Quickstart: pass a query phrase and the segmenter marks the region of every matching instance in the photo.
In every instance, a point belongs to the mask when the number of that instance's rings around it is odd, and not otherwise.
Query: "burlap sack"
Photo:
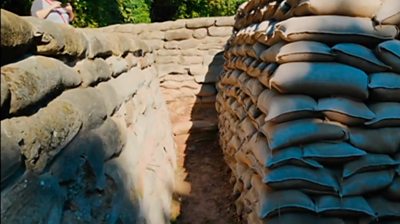
[[[349,139],[351,144],[359,148],[371,153],[379,153],[392,154],[400,151],[400,128],[396,127],[391,128],[370,129],[360,128],[351,128],[349,131]]]
[[[300,144],[304,144],[313,142],[317,141],[328,140],[339,140],[344,139],[347,135],[346,131],[341,127],[335,124],[323,121],[319,119],[299,119],[301,120],[296,120],[278,124],[268,122],[262,127],[260,131],[266,136],[268,140],[269,146],[272,150],[279,149]]]
[[[333,63],[323,62],[319,63],[297,62],[281,64],[276,70],[270,80],[270,87],[276,89],[281,93],[290,94],[303,94],[322,97],[336,95],[343,95],[361,99],[366,99],[368,96],[368,76],[361,70],[350,66],[337,63]]]
[[[265,50],[264,50],[260,56],[261,59],[266,62],[275,62],[280,64],[284,63],[293,62],[299,62],[312,61],[316,62],[321,61],[332,61],[335,59],[335,55],[331,51],[330,47],[323,43],[312,41],[295,41],[297,42],[290,43],[280,42]]]
[[[266,68],[268,64],[257,60],[255,60],[250,66],[248,69],[247,74],[252,77],[257,78],[261,75],[262,71]]]
[[[342,63],[350,65],[358,68],[368,73],[383,72],[389,70],[390,68],[377,58],[371,50],[363,46],[358,44],[348,43],[341,43],[332,47],[333,52],[337,55],[337,60]]]
[[[367,17],[372,18],[376,13],[380,7],[382,2],[381,0],[365,0],[361,1],[347,0],[300,0],[299,4],[294,10],[294,15],[298,16],[311,15],[341,15],[355,17]]]
[[[293,17],[275,25],[275,32],[284,40],[290,42],[304,40],[309,40],[327,43],[332,43],[347,42],[371,44],[380,42],[384,40],[388,40],[395,39],[399,32],[397,26],[390,25],[374,26],[371,19],[366,18],[339,16],[306,16],[304,17]]]
[[[357,173],[361,173],[362,172],[378,170],[392,168],[400,164],[400,161],[398,162],[394,160],[389,156],[385,154],[367,154],[356,160],[349,162],[344,165],[343,170],[342,176],[343,178],[347,178]]]
[[[347,125],[360,125],[367,121],[374,119],[375,115],[363,102],[352,100],[348,98],[338,97],[333,97],[331,98],[322,98],[318,100],[317,110],[323,112],[327,118],[331,120],[340,122]]]
[[[400,103],[390,102],[384,102],[380,103],[376,103],[369,105],[369,108],[376,114],[375,118],[365,123],[367,126],[375,128],[390,127],[399,127],[400,125]]]
[[[366,152],[351,145],[345,142],[320,142],[318,143],[310,144],[303,146],[303,157],[313,159],[320,162],[325,162],[330,164],[334,163],[338,164],[342,164],[344,162],[356,159],[367,154]]]
[[[274,63],[271,64],[268,64],[262,71],[258,78],[259,80],[265,87],[270,88],[270,83],[269,85],[270,79],[275,71],[278,67],[278,64]]]
[[[369,85],[368,86],[370,90],[371,98],[374,100],[381,101],[385,101],[400,102],[400,74],[394,73],[387,72],[383,73],[374,73],[369,75],[370,79]]]

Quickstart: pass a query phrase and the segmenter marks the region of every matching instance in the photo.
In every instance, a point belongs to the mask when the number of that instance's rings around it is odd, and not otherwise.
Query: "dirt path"
[[[181,213],[176,223],[179,224],[237,224],[241,223],[238,219],[235,211],[234,202],[234,198],[231,196],[233,187],[229,182],[230,175],[230,171],[223,159],[223,155],[216,139],[211,141],[206,141],[189,144],[189,146],[186,150],[185,168],[189,174],[186,180],[191,183],[192,189],[190,195],[183,198]]]

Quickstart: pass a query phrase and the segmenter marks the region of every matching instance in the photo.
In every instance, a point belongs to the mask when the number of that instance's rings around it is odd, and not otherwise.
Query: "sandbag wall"
[[[213,139],[217,138],[217,114],[215,110],[215,98],[216,94],[215,83],[222,72],[224,62],[223,53],[224,47],[232,32],[234,21],[234,17],[211,17],[207,18],[198,18],[147,24],[124,24],[101,28],[107,32],[115,32],[136,34],[153,49],[155,57],[155,66],[160,77],[160,86],[170,112],[170,116],[179,153],[178,160],[179,167],[183,167],[180,172],[181,180],[185,179],[186,173],[183,168],[184,163],[185,151],[191,141],[200,141]]]
[[[242,216],[244,223],[292,224],[303,223],[400,223],[400,43],[399,38],[400,2],[395,0],[352,1],[348,0],[286,0],[282,1],[252,0],[245,3],[238,9],[233,32],[224,55],[226,60],[224,73],[217,85],[218,92],[216,106],[219,116],[220,143],[223,149],[226,161],[232,170],[235,183],[236,205],[238,214]]]
[[[96,29],[79,29],[29,17],[23,18],[1,9],[1,55],[2,59],[1,76],[1,223],[170,223],[172,196],[175,186],[176,150],[167,108],[159,87],[159,80],[154,65],[153,51],[133,34],[105,33]]]

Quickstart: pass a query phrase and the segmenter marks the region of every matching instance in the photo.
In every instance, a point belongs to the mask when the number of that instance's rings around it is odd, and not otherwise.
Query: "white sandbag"
[[[367,126],[375,128],[388,127],[396,127],[400,126],[400,103],[390,102],[383,102],[381,103],[376,103],[369,105],[369,107],[375,114],[376,115],[374,119],[365,123]]]
[[[367,154],[356,160],[349,162],[344,165],[343,170],[342,176],[343,178],[347,178],[354,174],[369,171],[392,168],[400,164],[400,162],[397,162],[394,160],[389,156],[385,154]]]
[[[286,190],[282,191],[278,191],[270,192],[260,199],[258,213],[259,218],[265,218],[270,217],[276,214],[282,214],[301,210],[311,212],[315,212],[315,205],[311,199],[305,194],[300,191],[294,190]]]
[[[340,43],[332,47],[332,51],[337,55],[337,60],[343,64],[347,64],[360,69],[368,73],[383,72],[389,70],[391,67],[385,64],[377,58],[371,50],[359,44],[349,43]]]
[[[257,102],[257,106],[267,115],[265,121],[270,122],[280,123],[292,120],[304,118],[315,117],[316,113],[315,113],[317,105],[316,101],[312,98],[308,96],[304,95],[280,95],[273,91],[265,90],[259,95]]]
[[[344,64],[324,62],[317,63],[301,62],[294,62],[280,65],[276,70],[270,80],[270,87],[275,89],[282,93],[303,94],[314,96],[323,97],[335,95],[349,96],[354,98],[365,99],[368,97],[368,76],[361,70]]]
[[[316,202],[316,212],[323,215],[327,215],[341,217],[348,215],[355,216],[374,216],[374,210],[370,207],[368,203],[363,197],[359,196],[349,197],[345,197],[341,198],[336,196],[327,195],[318,198]]]
[[[274,189],[300,189],[304,191],[317,192],[315,193],[324,192],[324,193],[329,192],[334,193],[339,192],[339,185],[337,181],[333,175],[324,169],[313,169],[297,166],[290,165],[286,165],[275,168],[269,171],[266,176],[265,175],[262,181]]]
[[[368,86],[370,90],[370,94],[372,99],[379,101],[385,101],[400,102],[400,74],[387,72],[382,72],[384,73],[374,73],[369,75],[370,79],[369,85]]]
[[[391,40],[380,43],[377,47],[376,52],[380,59],[388,65],[392,67],[392,70],[398,73],[400,73],[400,40]]]
[[[303,146],[303,158],[310,158],[321,162],[338,163],[342,163],[347,161],[356,159],[367,154],[366,152],[355,147],[345,142],[320,142],[318,143],[310,144]]]
[[[348,0],[300,0],[299,4],[294,10],[294,15],[298,16],[311,15],[341,15],[355,17],[365,17],[372,18],[381,6],[382,0],[364,0],[360,1]]]
[[[380,171],[373,171],[355,174],[345,179],[341,182],[341,196],[347,196],[360,195],[379,190],[383,189],[391,184],[394,177],[394,170],[382,170]]]
[[[262,127],[260,131],[267,137],[269,146],[271,150],[279,149],[296,145],[309,143],[318,141],[329,140],[341,140],[347,137],[346,131],[341,127],[333,123],[323,121],[319,119],[299,119],[301,120],[296,120],[278,124],[268,122]]]
[[[278,67],[278,64],[274,63],[270,63],[272,64],[269,64],[263,69],[261,73],[258,77],[259,81],[266,87],[269,88],[270,86],[269,81],[270,83],[270,79],[275,71]]]
[[[375,114],[362,102],[349,99],[350,98],[336,97],[330,98],[322,98],[318,100],[317,110],[323,112],[327,118],[333,121],[337,121],[347,125],[359,125],[374,118],[375,118]]]
[[[331,52],[331,48],[327,45],[323,43],[312,41],[298,41],[290,43],[280,42],[263,51],[261,55],[260,54],[260,59],[266,62],[275,62],[280,64],[284,63],[293,62],[304,62],[308,61],[321,62],[332,61],[335,59],[335,55]]]
[[[359,148],[371,153],[378,153],[384,154],[382,153],[392,154],[400,151],[400,127],[395,127],[393,128],[367,129],[363,128],[351,128],[349,131],[349,139],[351,144]]]
[[[304,40],[309,40],[327,43],[335,43],[344,42],[363,43],[370,44],[393,39],[398,35],[398,28],[393,25],[384,25],[375,27],[371,19],[366,18],[339,16],[306,16],[302,17],[293,17],[284,21],[280,22],[275,25],[275,32],[284,40],[290,42]]]
[[[383,2],[382,6],[380,8],[377,12],[374,18],[375,21],[379,24],[386,24],[399,25],[400,23],[400,2],[397,0],[382,0]]]
[[[267,151],[268,154],[266,158],[268,158],[266,162],[266,166],[271,169],[274,168],[285,165],[289,165],[302,166],[310,168],[323,168],[323,166],[316,161],[315,161],[311,159],[303,158],[303,153],[301,148],[299,147],[291,147],[283,149],[272,152],[271,150]]]

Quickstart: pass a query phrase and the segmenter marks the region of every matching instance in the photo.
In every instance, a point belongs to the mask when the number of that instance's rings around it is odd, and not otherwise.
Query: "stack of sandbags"
[[[238,196],[236,203],[238,214],[249,223],[279,223],[283,224],[298,223],[398,223],[400,219],[400,54],[399,28],[400,20],[400,0],[372,0],[364,1],[342,0],[251,0],[240,6],[236,17],[235,30],[229,41],[224,55],[226,60],[224,73],[217,85],[218,91],[216,107],[219,114],[220,143],[224,151],[226,161],[232,170],[235,181],[234,193]]]

